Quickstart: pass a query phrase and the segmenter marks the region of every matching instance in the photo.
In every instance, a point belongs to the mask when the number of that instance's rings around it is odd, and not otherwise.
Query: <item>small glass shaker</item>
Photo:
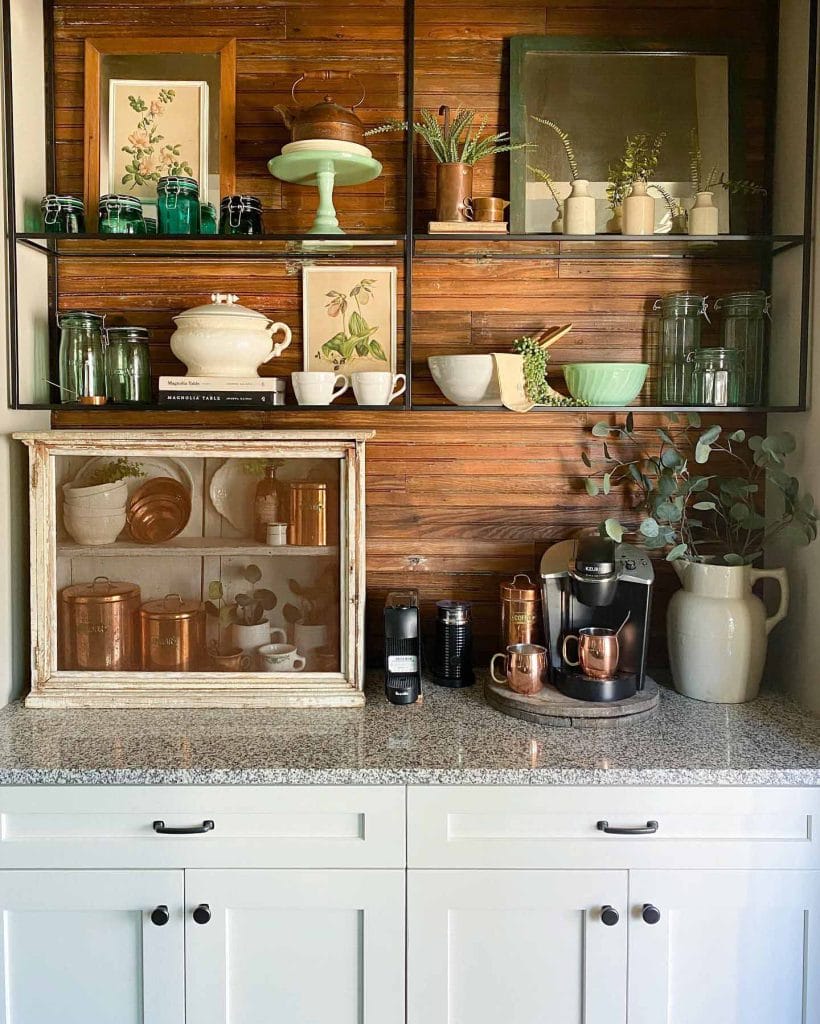
[[[105,355],[106,375],[106,392],[110,401],[120,404],[149,404],[151,400],[150,358],[148,341],[149,333],[146,327],[123,326],[109,328],[107,332],[107,343]]]
[[[85,405],[101,405],[106,403],[105,358],[103,338],[104,316],[86,311],[71,311],[58,316],[58,325],[60,329],[59,368],[60,401],[65,404],[78,402]]]

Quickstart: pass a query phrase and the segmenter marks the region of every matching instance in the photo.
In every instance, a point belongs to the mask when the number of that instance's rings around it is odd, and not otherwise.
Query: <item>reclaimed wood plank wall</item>
[[[479,655],[495,650],[498,582],[518,570],[534,570],[544,546],[602,518],[602,504],[587,497],[574,476],[592,415],[405,412],[342,414],[150,414],[150,422],[128,414],[57,414],[56,424],[246,426],[303,424],[311,427],[369,425],[379,431],[368,449],[368,633],[377,639],[382,601],[390,589],[418,585],[429,625],[435,600],[458,596],[474,601]],[[291,82],[303,69],[351,69],[362,77],[368,96],[360,113],[368,126],[403,114],[404,16],[402,0],[236,0],[144,0],[140,3],[103,0],[54,0],[57,187],[61,192],[82,192],[83,44],[85,37],[125,35],[236,35],[238,42],[237,115],[237,189],[261,196],[269,230],[303,231],[314,213],[315,193],[274,181],[265,166],[288,136],[272,107],[288,101]],[[656,351],[650,309],[656,295],[686,288],[710,294],[759,285],[761,268],[753,260],[575,261],[477,259],[459,262],[454,244],[438,259],[417,259],[414,269],[413,355],[416,402],[446,405],[426,372],[428,354],[504,350],[514,337],[549,324],[571,321],[577,326],[554,360],[653,359]],[[474,0],[470,4],[421,0],[416,5],[416,99],[418,106],[469,105],[487,117],[490,129],[508,125],[508,36],[522,33],[649,38],[672,47],[684,36],[724,40],[742,45],[746,56],[745,119],[748,175],[763,177],[767,61],[766,0],[646,0],[636,5],[617,0]],[[300,262],[181,260],[95,261],[62,259],[58,267],[58,308],[93,309],[152,328],[155,373],[179,369],[168,348],[172,314],[204,300],[214,290],[234,290],[244,302],[288,321],[300,337]],[[398,232],[404,230],[404,137],[381,135],[372,140],[374,153],[384,164],[384,174],[369,186],[338,192],[338,212],[348,230]],[[432,168],[423,149],[416,147],[416,230],[423,230],[433,205]],[[507,158],[478,165],[475,193],[508,195]],[[673,580],[663,571],[655,607],[656,657],[661,653],[662,618]],[[300,367],[300,345],[294,344],[274,370],[283,374]],[[760,416],[734,416],[731,423],[761,429]],[[638,421],[650,427],[662,420],[646,413]],[[654,398],[654,370],[646,399]]]

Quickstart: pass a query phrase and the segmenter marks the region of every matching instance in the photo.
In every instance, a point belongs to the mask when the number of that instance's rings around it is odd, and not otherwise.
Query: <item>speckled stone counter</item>
[[[547,728],[506,717],[485,705],[480,686],[455,692],[428,685],[423,704],[401,709],[387,704],[375,679],[365,709],[313,711],[83,711],[27,710],[19,703],[0,709],[0,784],[421,784],[820,785],[820,723],[783,695],[766,694],[750,705],[724,706],[696,703],[664,688],[656,717],[614,729]]]

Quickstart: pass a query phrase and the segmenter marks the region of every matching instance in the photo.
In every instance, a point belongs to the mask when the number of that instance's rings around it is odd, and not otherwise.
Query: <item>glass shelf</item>
[[[86,233],[61,235],[37,232],[15,234],[18,244],[55,257],[104,258],[112,256],[146,258],[181,258],[286,259],[323,257],[351,259],[367,257],[395,258],[404,256],[405,238],[404,234],[295,235],[267,234],[261,237],[211,236],[130,236]]]
[[[421,259],[450,258],[537,259],[693,259],[757,259],[766,254],[777,254],[805,243],[803,235],[733,235],[699,236],[660,234],[634,236],[607,234],[584,236],[568,236],[556,234],[432,234],[420,233],[414,235],[414,256]]]

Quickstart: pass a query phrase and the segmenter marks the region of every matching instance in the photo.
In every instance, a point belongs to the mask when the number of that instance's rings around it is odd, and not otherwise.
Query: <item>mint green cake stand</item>
[[[345,234],[339,225],[333,202],[333,190],[336,185],[342,186],[359,185],[372,181],[379,176],[382,170],[382,164],[373,158],[362,155],[336,152],[329,150],[313,150],[282,154],[273,158],[268,163],[268,169],[273,176],[286,182],[319,188],[319,204],[313,224],[308,233],[315,234]]]

